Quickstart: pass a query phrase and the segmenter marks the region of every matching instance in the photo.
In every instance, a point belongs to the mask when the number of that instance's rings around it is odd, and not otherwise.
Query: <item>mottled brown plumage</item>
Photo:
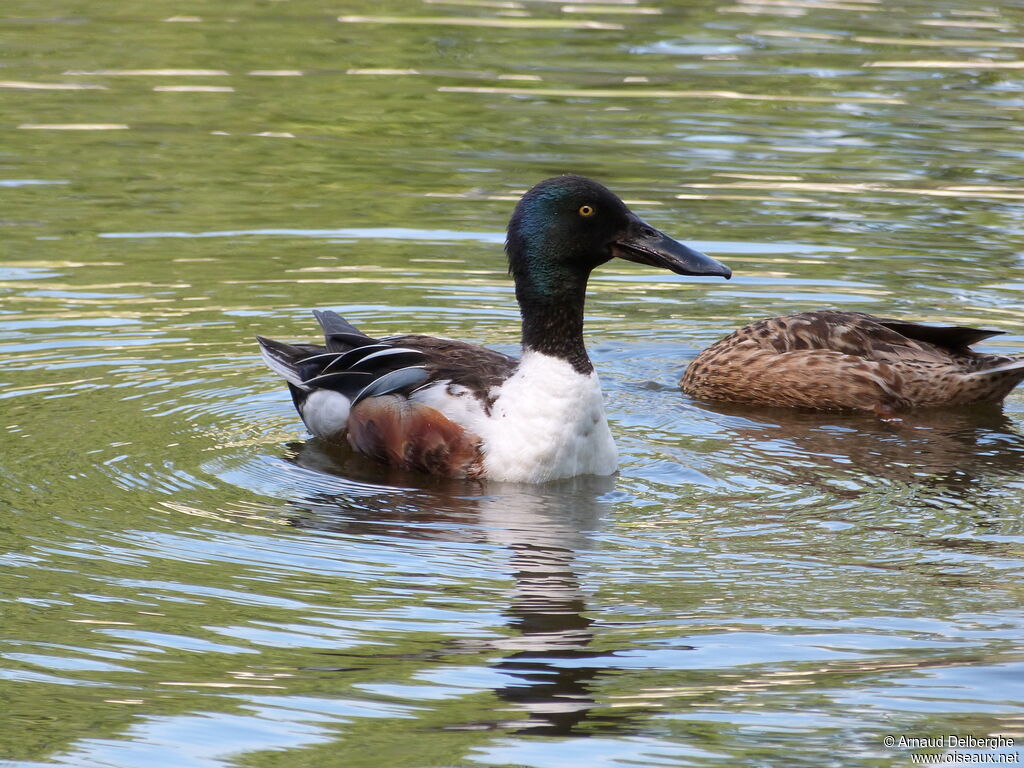
[[[1000,402],[1024,377],[1024,359],[974,352],[969,345],[1002,332],[960,327],[935,327],[852,312],[818,311],[761,320],[740,329],[704,350],[689,366],[680,383],[684,392],[700,399],[789,407],[870,410],[882,415],[913,408]]]

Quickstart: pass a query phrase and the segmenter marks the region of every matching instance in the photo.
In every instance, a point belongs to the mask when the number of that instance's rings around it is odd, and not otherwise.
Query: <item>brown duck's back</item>
[[[1024,367],[989,373],[984,371],[1014,362],[1014,358],[974,352],[969,345],[1002,332],[962,327],[936,327],[853,312],[819,311],[759,320],[734,332],[705,350],[690,364],[680,384],[686,393],[701,399],[790,407],[872,410],[881,413],[912,408],[1000,401],[1024,378]]]

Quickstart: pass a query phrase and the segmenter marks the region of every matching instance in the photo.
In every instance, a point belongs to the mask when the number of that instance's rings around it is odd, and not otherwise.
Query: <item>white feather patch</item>
[[[582,375],[563,359],[527,351],[516,370],[492,395],[496,396],[489,415],[473,394],[461,387],[450,388],[446,381],[414,393],[413,399],[429,405],[482,438],[486,477],[497,480],[534,483],[585,474],[610,475],[617,470],[617,453],[607,421],[597,374]]]
[[[309,431],[319,437],[330,439],[339,439],[346,430],[350,409],[350,402],[348,398],[341,394],[332,390],[322,389],[317,389],[310,393],[300,408],[300,414]]]

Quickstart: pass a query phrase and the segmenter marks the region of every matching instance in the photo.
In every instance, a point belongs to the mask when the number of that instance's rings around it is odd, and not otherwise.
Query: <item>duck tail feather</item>
[[[366,336],[363,333],[337,313],[330,310],[313,310],[313,313],[325,334],[340,333],[354,334],[361,336]]]
[[[256,339],[260,346],[260,354],[265,364],[275,373],[296,387],[304,390],[309,388],[304,384],[297,365],[309,354],[306,350],[296,346],[257,335]]]
[[[328,310],[312,310],[323,331],[329,350],[342,352],[355,348],[375,343],[377,340],[368,336],[335,312]]]
[[[934,326],[879,317],[878,322],[883,326],[914,340],[932,344],[956,352],[961,352],[974,344],[992,337],[1005,334],[1005,331],[958,326]]]
[[[972,372],[965,375],[968,377],[982,377],[1007,373],[1015,372],[1019,373],[1019,380],[1024,380],[1024,358],[1021,358],[997,365],[993,367]]]

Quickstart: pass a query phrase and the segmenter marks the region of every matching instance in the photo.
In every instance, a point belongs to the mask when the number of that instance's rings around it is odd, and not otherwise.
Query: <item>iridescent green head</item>
[[[584,281],[593,269],[615,257],[663,268],[680,274],[731,277],[731,271],[719,262],[672,239],[636,216],[619,197],[597,182],[581,176],[565,175],[544,180],[528,191],[518,203],[509,222],[506,247],[510,271],[520,288],[532,288],[540,295],[559,294],[562,281]]]

